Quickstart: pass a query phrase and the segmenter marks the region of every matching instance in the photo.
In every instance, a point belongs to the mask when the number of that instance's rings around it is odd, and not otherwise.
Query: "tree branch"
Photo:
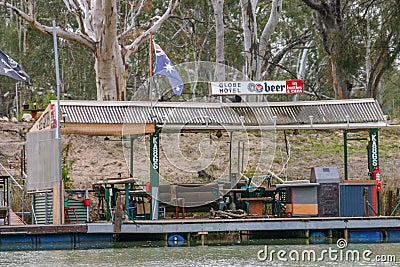
[[[285,55],[286,53],[297,45],[300,44],[305,43],[311,35],[308,31],[306,31],[303,33],[295,39],[294,40],[290,40],[287,44],[274,55],[266,71],[263,73],[262,78],[265,79],[268,75],[272,73],[273,69],[275,68]]]
[[[317,11],[322,12],[326,11],[326,10],[322,4],[318,4],[312,0],[303,0],[303,2],[311,8]]]
[[[129,45],[125,46],[126,52],[126,58],[130,56],[130,54],[136,51],[137,51],[138,47],[144,42],[153,34],[159,30],[162,25],[171,15],[174,10],[178,5],[180,1],[181,0],[170,0],[169,5],[167,9],[162,16],[158,18],[158,19],[149,29],[144,32],[138,37]]]
[[[117,38],[120,39],[124,39],[126,35],[132,31],[134,29],[135,25],[135,19],[141,12],[143,8],[145,0],[141,0],[139,7],[136,13],[134,11],[134,5],[132,5],[132,13],[131,20],[130,25],[128,25],[128,26],[124,32],[120,34]]]
[[[265,26],[260,39],[259,49],[259,53],[261,57],[265,57],[266,52],[267,44],[279,21],[279,17],[282,11],[282,0],[273,0],[272,3],[270,15],[267,23]]]
[[[53,27],[50,27],[43,25],[37,21],[31,16],[14,6],[9,3],[5,2],[0,2],[0,6],[4,7],[9,8],[17,15],[23,19],[30,24],[32,28],[42,33],[49,35],[53,35]],[[75,41],[93,50],[94,50],[95,43],[86,35],[78,34],[72,32],[68,32],[58,27],[57,26],[56,31],[57,36],[66,40]]]

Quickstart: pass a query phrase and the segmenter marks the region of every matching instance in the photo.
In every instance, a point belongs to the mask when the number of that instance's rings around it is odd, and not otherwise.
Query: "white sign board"
[[[303,80],[288,80],[284,81],[240,81],[210,82],[210,91],[211,95],[261,95],[284,94],[302,94],[304,91],[303,84]]]

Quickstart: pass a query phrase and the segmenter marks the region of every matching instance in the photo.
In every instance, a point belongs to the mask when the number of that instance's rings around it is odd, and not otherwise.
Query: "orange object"
[[[377,190],[380,191],[382,187],[381,180],[381,176],[380,171],[378,166],[375,166],[375,168],[372,174],[373,175],[373,179],[377,181]]]
[[[76,208],[71,208],[67,207],[69,208],[64,208],[64,214],[65,222],[66,224],[79,223],[79,221],[78,217],[76,213]],[[69,212],[72,212],[75,219],[75,221],[71,221],[70,214]]]

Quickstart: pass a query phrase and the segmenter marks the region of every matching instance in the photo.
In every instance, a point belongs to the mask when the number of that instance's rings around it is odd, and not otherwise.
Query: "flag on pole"
[[[16,80],[22,81],[28,83],[29,85],[30,81],[30,78],[28,74],[23,71],[21,67],[10,57],[1,50],[0,51],[0,75],[3,75],[8,76]]]
[[[182,94],[184,86],[184,84],[179,74],[174,66],[168,57],[158,44],[154,43],[155,50],[156,56],[156,67],[154,73],[156,74],[160,74],[167,77],[172,88],[174,93],[178,96]]]

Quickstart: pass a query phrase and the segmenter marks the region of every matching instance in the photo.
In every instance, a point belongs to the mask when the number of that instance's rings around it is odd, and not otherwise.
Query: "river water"
[[[400,266],[400,243],[358,244],[349,244],[345,247],[339,248],[336,243],[330,244],[315,244],[311,245],[301,244],[293,244],[293,242],[282,240],[281,244],[272,244],[267,240],[251,244],[246,244],[204,246],[187,246],[177,247],[159,246],[152,243],[130,243],[118,244],[118,247],[99,249],[69,250],[16,251],[0,251],[0,266],[69,266],[73,267],[84,266],[94,266],[98,267],[105,266],[149,266],[153,267],[204,266],[282,266],[310,267],[315,266]]]

